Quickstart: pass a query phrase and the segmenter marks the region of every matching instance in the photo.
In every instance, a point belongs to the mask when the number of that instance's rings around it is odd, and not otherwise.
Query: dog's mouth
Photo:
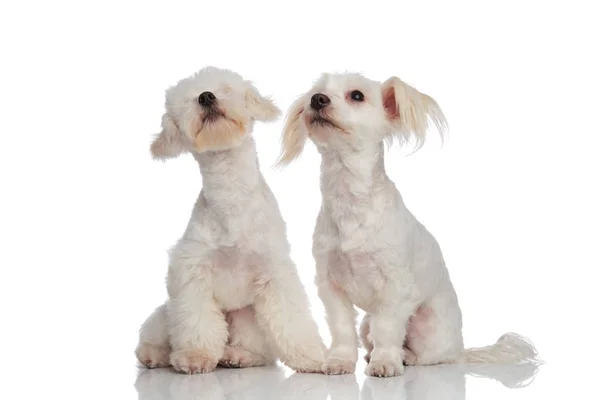
[[[318,114],[319,115],[313,115],[310,119],[309,121],[311,125],[322,126],[327,126],[336,129],[341,130],[338,125],[333,122],[333,121]]]
[[[226,118],[225,114],[220,110],[217,108],[210,107],[206,112],[202,118],[202,122],[205,123],[209,122],[207,123],[213,122],[221,118]]]

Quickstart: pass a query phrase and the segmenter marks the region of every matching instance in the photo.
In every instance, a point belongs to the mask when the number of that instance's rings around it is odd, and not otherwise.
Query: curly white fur
[[[313,237],[313,254],[316,261],[318,290],[326,311],[333,341],[322,370],[329,374],[349,373],[354,371],[357,358],[358,337],[355,327],[355,305],[367,312],[359,330],[368,355],[367,374],[375,376],[394,376],[404,372],[404,364],[421,365],[444,363],[518,362],[536,359],[536,351],[529,342],[515,334],[505,335],[494,345],[485,348],[464,350],[462,334],[462,318],[457,297],[437,241],[404,205],[401,195],[387,175],[384,166],[384,143],[398,139],[403,143],[415,137],[417,145],[422,144],[431,121],[442,134],[447,124],[441,109],[434,100],[394,76],[383,83],[370,80],[358,74],[324,74],[309,92],[301,96],[289,110],[283,134],[280,164],[285,165],[299,156],[307,139],[312,139],[321,154],[321,182],[322,204]]]
[[[277,118],[280,112],[270,100],[260,95],[251,83],[232,71],[206,67],[191,77],[182,80],[166,91],[166,112],[163,117],[163,129],[151,146],[152,155],[159,160],[175,157],[184,152],[190,152],[200,165],[203,186],[193,210],[186,231],[171,251],[167,279],[168,301],[154,311],[141,327],[139,344],[136,351],[137,358],[148,367],[161,367],[171,365],[177,370],[187,373],[211,372],[220,363],[225,366],[252,366],[273,363],[277,357],[296,371],[320,372],[325,350],[310,311],[307,297],[290,256],[290,247],[286,237],[286,228],[275,199],[260,171],[254,141],[251,135],[254,120],[269,121]],[[202,104],[199,95],[210,92],[214,97],[212,103]]]

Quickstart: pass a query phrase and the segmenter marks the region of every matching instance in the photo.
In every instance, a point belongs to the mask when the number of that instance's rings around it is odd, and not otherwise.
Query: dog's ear
[[[392,131],[390,139],[398,138],[402,143],[408,141],[412,135],[414,135],[417,149],[423,145],[430,121],[433,122],[442,138],[446,130],[447,126],[446,120],[439,106],[435,100],[427,95],[420,92],[404,82],[397,77],[391,77],[382,84],[382,96],[384,109],[389,122],[391,123]]]
[[[162,118],[162,130],[151,144],[150,149],[153,158],[159,160],[163,160],[176,157],[185,151],[182,139],[182,135],[172,119],[166,112]]]
[[[308,138],[308,132],[301,116],[304,110],[305,96],[303,95],[294,102],[288,111],[285,120],[281,142],[281,153],[276,165],[281,167],[290,163],[300,155]]]
[[[281,115],[281,111],[270,98],[262,96],[253,85],[249,84],[250,86],[246,92],[246,106],[252,118],[259,121],[266,122],[274,121]]]

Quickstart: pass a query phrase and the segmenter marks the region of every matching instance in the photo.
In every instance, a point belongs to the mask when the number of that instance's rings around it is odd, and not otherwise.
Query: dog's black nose
[[[200,104],[204,106],[209,106],[214,103],[216,99],[215,95],[211,92],[208,91],[201,93],[198,98],[199,105]]]
[[[318,93],[314,94],[311,98],[311,108],[316,109],[314,110],[319,110],[323,108],[331,102],[330,98],[324,94]]]

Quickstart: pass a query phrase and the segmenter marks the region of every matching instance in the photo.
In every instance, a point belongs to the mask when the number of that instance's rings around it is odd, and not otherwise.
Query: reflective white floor
[[[533,387],[536,375],[545,367],[538,368],[532,365],[508,366],[473,366],[440,366],[408,368],[404,376],[395,378],[379,378],[365,377],[362,373],[342,376],[326,376],[314,374],[296,374],[281,366],[243,369],[221,369],[209,374],[190,376],[176,373],[169,369],[140,369],[135,384],[139,400],[198,399],[214,400],[229,399],[252,399],[377,400],[395,399],[426,400],[482,398],[488,399],[501,398],[533,398],[529,387]],[[470,385],[471,381],[488,381],[487,390],[476,390],[470,395]]]

